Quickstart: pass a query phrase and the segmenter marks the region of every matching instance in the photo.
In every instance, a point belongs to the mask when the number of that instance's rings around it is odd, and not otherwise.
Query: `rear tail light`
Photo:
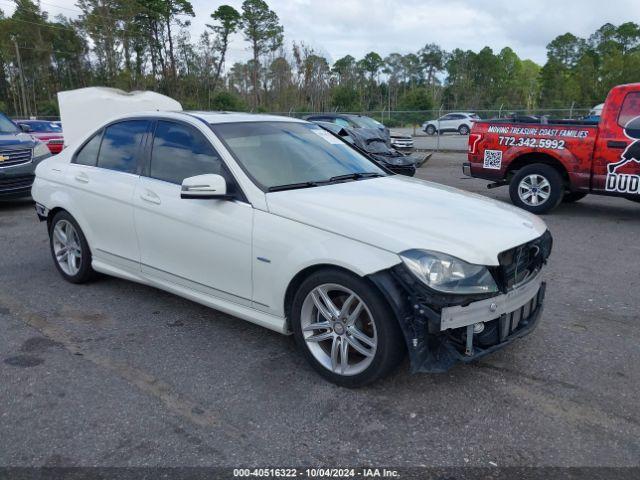
[[[468,145],[468,153],[472,154],[476,154],[477,152],[477,148],[478,144],[482,138],[482,134],[472,134],[469,136]]]

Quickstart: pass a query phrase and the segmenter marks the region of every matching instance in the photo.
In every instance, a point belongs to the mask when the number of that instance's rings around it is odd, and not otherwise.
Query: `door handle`
[[[619,149],[624,149],[628,146],[627,142],[623,141],[616,141],[610,140],[606,143],[608,148]]]
[[[161,201],[160,197],[156,194],[148,190],[146,191],[140,195],[140,198],[144,201],[158,205],[160,205]]]
[[[75,180],[81,183],[89,183],[89,176],[85,173],[81,172],[77,174],[76,173]]]

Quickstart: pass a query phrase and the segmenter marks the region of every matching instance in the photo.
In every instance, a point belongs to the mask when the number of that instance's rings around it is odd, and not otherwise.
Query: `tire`
[[[64,279],[72,283],[78,284],[87,282],[93,278],[95,273],[91,266],[92,257],[89,246],[81,229],[73,217],[67,211],[60,211],[54,217],[50,224],[49,233],[51,254],[57,269]],[[71,242],[65,240],[71,236]],[[69,252],[73,252],[72,256]]]
[[[458,129],[458,132],[459,134],[464,136],[469,135],[470,131],[470,130],[469,126],[465,125],[461,125]]]
[[[564,203],[573,203],[578,201],[586,197],[588,193],[576,192],[569,192],[564,194],[562,201]]]
[[[557,206],[562,200],[564,193],[564,183],[560,173],[554,168],[548,165],[539,163],[526,166],[518,171],[511,179],[509,189],[510,196],[513,204],[532,213],[541,214],[548,212]]]
[[[431,136],[435,135],[436,131],[436,130],[435,126],[429,124],[425,130],[425,134],[426,133]]]
[[[311,275],[303,281],[293,299],[291,311],[292,328],[296,342],[311,365],[324,378],[342,387],[357,388],[371,383],[390,373],[403,360],[406,350],[403,336],[391,309],[376,289],[365,280],[347,272],[335,269],[323,269]],[[346,349],[347,355],[342,357],[342,344]],[[331,302],[331,307],[324,301],[328,297]],[[322,322],[326,327],[312,326]],[[323,340],[308,340],[312,336]],[[328,312],[333,308],[333,315]],[[338,311],[346,308],[346,312]]]
[[[625,197],[629,200],[636,203],[640,203],[640,197]]]

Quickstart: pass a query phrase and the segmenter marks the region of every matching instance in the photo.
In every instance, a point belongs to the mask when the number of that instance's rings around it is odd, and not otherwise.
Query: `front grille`
[[[32,149],[16,149],[14,150],[0,150],[0,168],[18,165],[30,162],[32,158]]]
[[[5,178],[0,178],[0,192],[5,192],[9,191],[26,189],[31,187],[33,183],[35,177],[32,175],[28,175],[24,176]]]
[[[501,316],[498,320],[498,329],[499,341],[502,342],[508,337],[520,329],[525,327],[528,325],[530,318],[535,312],[540,302],[539,297],[540,293],[538,293],[526,304],[513,312]]]
[[[551,253],[552,245],[552,237],[548,229],[542,236],[532,241],[501,253],[498,257],[500,265],[496,270],[496,279],[502,291],[505,292],[533,277],[535,272],[542,267]]]

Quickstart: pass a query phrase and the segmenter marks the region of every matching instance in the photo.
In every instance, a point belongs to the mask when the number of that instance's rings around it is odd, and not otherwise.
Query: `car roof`
[[[122,119],[145,116],[160,118],[169,118],[178,119],[187,117],[190,118],[197,118],[209,124],[233,123],[238,122],[291,122],[306,123],[305,121],[292,117],[273,115],[237,112],[217,111],[213,112],[199,111],[141,111],[143,112],[128,113],[117,118]]]
[[[368,118],[367,116],[359,114],[338,113],[334,112],[326,112],[324,113],[317,113],[309,115],[306,118],[328,117],[343,118],[365,117]]]

